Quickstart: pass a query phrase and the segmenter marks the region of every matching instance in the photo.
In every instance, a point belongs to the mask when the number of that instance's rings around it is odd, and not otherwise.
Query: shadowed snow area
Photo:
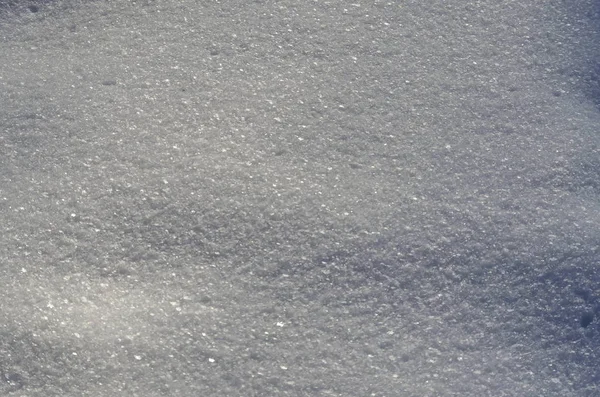
[[[598,396],[600,380],[600,164],[598,47],[600,14],[596,1],[370,1],[92,1],[62,1],[0,4],[0,394],[10,396],[527,396]]]

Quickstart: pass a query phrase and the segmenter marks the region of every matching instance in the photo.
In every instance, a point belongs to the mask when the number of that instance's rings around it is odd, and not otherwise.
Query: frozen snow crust
[[[396,1],[392,2],[296,1],[63,1],[0,5],[0,396],[52,396],[599,396],[600,236],[600,179],[597,47],[600,12],[595,1]]]

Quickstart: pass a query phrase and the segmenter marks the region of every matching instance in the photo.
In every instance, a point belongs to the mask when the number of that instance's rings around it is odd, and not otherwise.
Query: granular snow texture
[[[464,1],[404,0],[386,2],[193,0],[92,1],[60,0],[0,4],[0,395],[20,397],[209,396],[494,396],[592,397],[600,395],[600,138],[599,5],[593,0]]]

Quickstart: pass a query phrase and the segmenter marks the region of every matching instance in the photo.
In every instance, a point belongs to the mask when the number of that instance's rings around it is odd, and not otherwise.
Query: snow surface
[[[600,396],[600,140],[599,3],[591,0],[361,1],[261,0],[1,1],[0,13],[0,395],[24,397],[69,396],[495,396]]]

